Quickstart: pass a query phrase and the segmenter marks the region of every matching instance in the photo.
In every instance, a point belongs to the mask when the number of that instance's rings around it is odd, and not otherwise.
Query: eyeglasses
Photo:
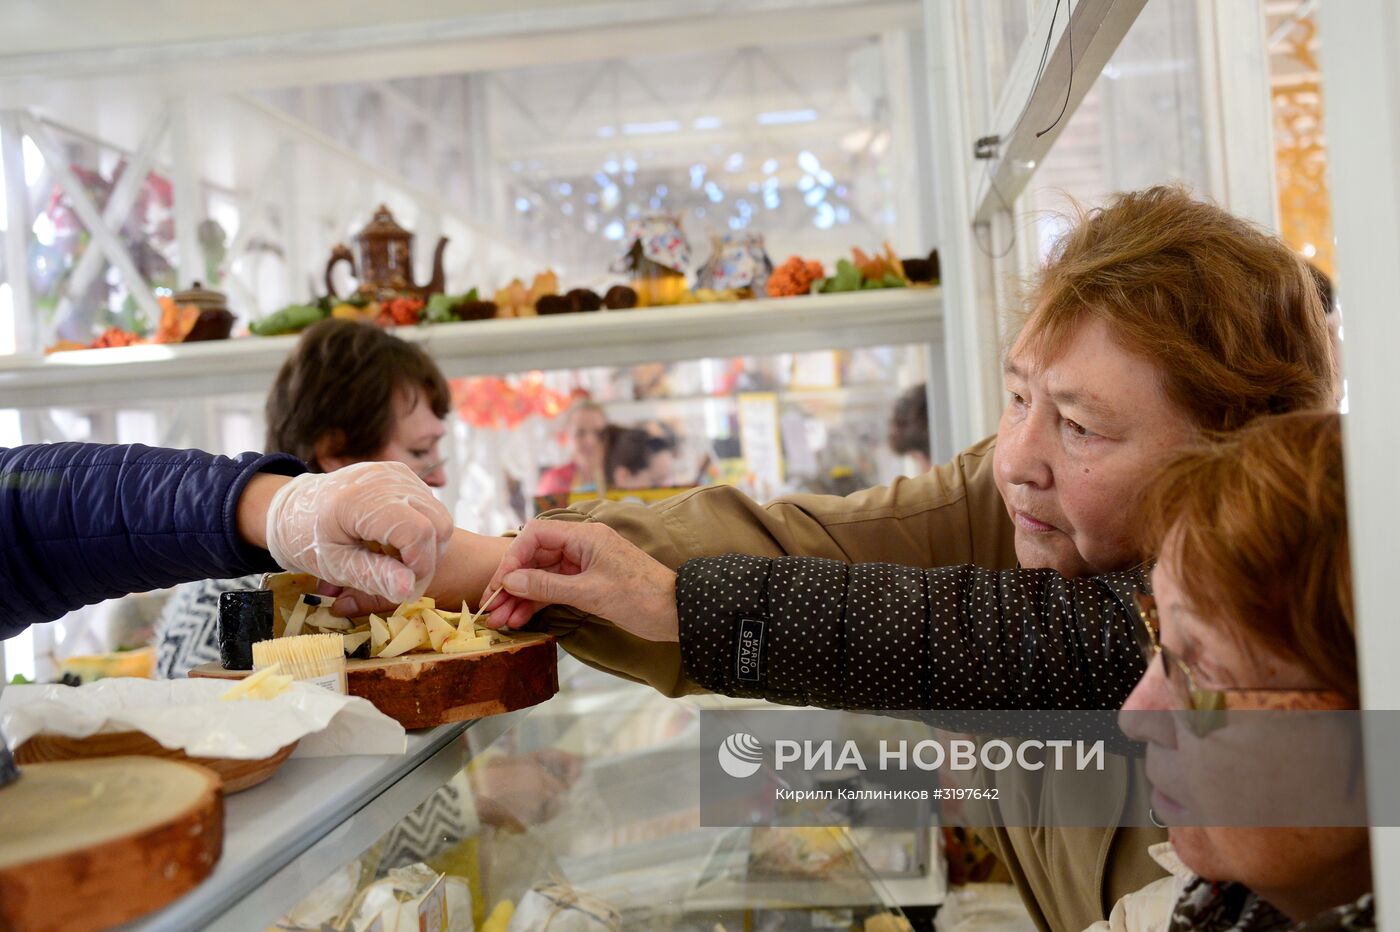
[[[1336,691],[1317,689],[1204,688],[1192,668],[1159,641],[1160,623],[1157,605],[1153,596],[1137,593],[1135,598],[1139,622],[1133,629],[1149,670],[1154,660],[1160,655],[1165,680],[1179,708],[1200,714],[1192,716],[1192,728],[1201,737],[1224,724],[1224,712],[1229,709],[1270,710],[1303,709],[1312,710],[1349,708],[1350,704],[1346,697]]]
[[[426,479],[429,475],[446,466],[447,460],[444,458],[433,461],[430,465],[415,470],[416,475],[421,479]]]

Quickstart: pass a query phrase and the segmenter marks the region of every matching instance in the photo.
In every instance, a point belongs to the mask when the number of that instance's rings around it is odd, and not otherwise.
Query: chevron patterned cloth
[[[466,772],[460,772],[404,818],[391,830],[384,840],[379,869],[381,874],[391,869],[430,859],[456,846],[479,830],[473,796]]]

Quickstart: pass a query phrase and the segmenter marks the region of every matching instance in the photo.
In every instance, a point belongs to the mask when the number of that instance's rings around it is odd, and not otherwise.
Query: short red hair
[[[1340,416],[1332,412],[1297,412],[1260,419],[1214,443],[1179,453],[1169,461],[1149,487],[1142,501],[1142,540],[1146,553],[1159,553],[1164,544],[1181,554],[1181,585],[1194,604],[1213,607],[1235,631],[1274,646],[1279,654],[1299,660],[1331,688],[1356,701],[1359,697]]]
[[[1335,406],[1336,369],[1321,300],[1306,264],[1276,237],[1174,186],[1160,186],[1116,195],[1106,206],[1082,213],[1077,223],[1057,244],[1033,289],[1020,339],[1034,358],[1053,359],[1083,319],[1102,318],[1123,347],[1154,362],[1162,372],[1166,394],[1204,430],[1235,430],[1259,415]]]

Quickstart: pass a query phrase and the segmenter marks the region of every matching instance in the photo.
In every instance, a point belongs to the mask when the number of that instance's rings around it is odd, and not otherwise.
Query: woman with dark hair
[[[888,442],[893,452],[898,455],[911,457],[915,464],[917,473],[921,474],[929,471],[931,467],[931,454],[926,384],[921,383],[904,391],[896,401],[889,425]]]
[[[326,320],[308,329],[280,370],[266,402],[266,450],[294,454],[317,472],[329,472],[360,461],[400,461],[413,468],[428,485],[441,488],[447,482],[436,446],[446,431],[442,422],[450,408],[450,391],[438,366],[422,348],[378,328],[343,320]]]
[[[430,356],[420,347],[376,327],[352,321],[330,319],[309,327],[280,369],[266,403],[266,452],[293,454],[316,473],[328,473],[361,462],[400,462],[410,467],[428,486],[441,487],[447,483],[438,445],[445,432],[443,420],[449,410],[450,394],[444,377]],[[157,626],[157,672],[163,679],[184,676],[193,666],[218,659],[217,616],[219,595],[225,591],[258,586],[258,576],[229,579],[213,579],[181,585],[167,602]]]
[[[646,429],[610,426],[606,445],[605,471],[608,487],[618,489],[640,489],[665,487],[671,483],[675,462],[676,441],[673,435],[652,433]]]
[[[566,429],[568,444],[572,454],[569,462],[544,471],[539,478],[535,493],[537,497],[566,495],[574,491],[599,491],[604,485],[604,464],[609,427],[605,410],[596,402],[584,398],[572,403],[566,414]]]

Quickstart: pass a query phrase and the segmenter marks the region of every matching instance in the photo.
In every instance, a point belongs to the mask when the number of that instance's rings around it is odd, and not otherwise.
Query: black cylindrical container
[[[267,589],[228,591],[221,593],[219,603],[218,634],[221,661],[224,669],[252,670],[252,646],[254,642],[273,638],[273,592]]]
[[[0,787],[3,787],[19,779],[20,773],[14,762],[4,738],[0,735]]]

